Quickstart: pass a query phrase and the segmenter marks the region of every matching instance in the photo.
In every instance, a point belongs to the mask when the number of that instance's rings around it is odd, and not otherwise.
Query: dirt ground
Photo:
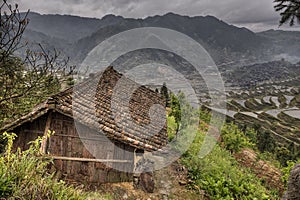
[[[283,194],[284,188],[283,181],[282,183],[281,176],[282,176],[281,171],[270,164],[268,162],[261,160],[258,159],[256,154],[253,150],[249,149],[244,149],[234,155],[235,159],[242,165],[251,169],[252,172],[258,177],[264,180],[265,180],[266,185],[270,188],[276,189],[279,190],[281,195]]]
[[[206,199],[203,191],[199,190],[198,192],[192,190],[188,190],[186,186],[189,180],[187,178],[187,172],[184,166],[180,165],[177,161],[171,165],[161,170],[154,172],[154,176],[155,188],[153,193],[147,193],[140,189],[134,189],[132,182],[116,183],[111,183],[103,184],[96,189],[102,193],[110,193],[113,199],[142,200],[162,200],[166,199],[183,200],[198,200]]]

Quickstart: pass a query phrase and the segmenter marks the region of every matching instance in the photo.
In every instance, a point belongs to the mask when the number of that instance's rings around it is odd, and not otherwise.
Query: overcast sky
[[[120,15],[125,17],[142,18],[155,15],[162,15],[169,12],[173,12],[179,14],[192,16],[207,15],[213,15],[226,22],[239,26],[243,26],[255,31],[260,31],[270,29],[278,29],[279,13],[276,13],[273,8],[273,0],[9,0],[19,4],[20,10],[27,10],[27,9],[44,14],[66,14],[90,17],[101,18],[108,14]],[[300,25],[296,25],[295,27],[291,28],[287,26],[282,27],[279,29],[288,29],[300,31]]]

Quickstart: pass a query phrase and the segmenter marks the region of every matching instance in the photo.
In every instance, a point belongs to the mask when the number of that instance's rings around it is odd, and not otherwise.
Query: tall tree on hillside
[[[21,114],[30,110],[34,104],[38,103],[59,90],[61,82],[66,80],[66,76],[74,72],[74,66],[69,67],[67,64],[69,59],[65,59],[55,50],[50,52],[46,50],[39,44],[40,50],[39,52],[34,52],[27,49],[26,52],[25,58],[20,58],[15,55],[16,51],[26,47],[26,43],[22,45],[22,36],[29,22],[27,17],[29,12],[22,14],[19,12],[17,4],[13,5],[4,0],[2,0],[0,4],[0,83],[1,87],[0,92],[0,124],[7,119],[16,118]],[[60,77],[56,75],[60,73]]]
[[[166,106],[170,105],[169,104],[168,101],[169,103],[169,94],[168,89],[165,82],[164,82],[162,87],[161,88],[160,92],[163,97],[164,97],[166,102]]]
[[[170,107],[171,109],[170,116],[173,116],[175,120],[176,125],[177,123],[177,127],[176,131],[178,131],[180,122],[181,120],[181,110],[180,103],[176,95],[172,93],[171,92],[170,99],[171,99],[170,102]]]
[[[281,25],[289,21],[290,26],[292,26],[295,24],[295,20],[297,20],[298,24],[300,24],[300,0],[274,0],[274,4],[275,2],[276,4],[274,7],[277,12],[280,11],[281,13],[280,12],[281,17],[280,24]]]

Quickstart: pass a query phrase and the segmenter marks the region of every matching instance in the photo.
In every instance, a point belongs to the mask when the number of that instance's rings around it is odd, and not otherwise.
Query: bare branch
[[[0,2],[0,85],[2,86],[0,92],[0,110],[2,111],[6,110],[10,112],[0,112],[0,123],[2,123],[4,118],[16,118],[21,114],[28,111],[33,105],[43,100],[53,93],[58,92],[63,82],[66,82],[71,74],[72,75],[75,71],[75,66],[68,66],[69,58],[65,58],[62,53],[54,49],[50,51],[45,49],[40,43],[39,46],[39,51],[33,51],[27,49],[24,60],[13,55],[18,49],[24,47],[21,43],[22,36],[29,22],[28,18],[29,10],[24,14],[21,14],[18,9],[18,4],[12,6],[5,1]]]

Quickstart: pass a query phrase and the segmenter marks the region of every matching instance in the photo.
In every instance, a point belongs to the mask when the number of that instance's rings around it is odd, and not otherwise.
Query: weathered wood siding
[[[121,144],[117,144],[122,148],[114,148],[111,142],[108,142],[105,136],[99,138],[99,133],[87,127],[82,125],[75,127],[74,120],[71,118],[58,113],[53,113],[51,123],[50,130],[54,130],[55,134],[50,138],[47,151],[52,155],[69,157],[82,158],[107,159],[126,160],[132,160],[132,163],[126,163],[122,164],[118,163],[114,163],[119,170],[121,165],[128,170],[130,167],[133,171],[133,148]],[[55,164],[59,170],[61,170],[67,177],[86,182],[115,182],[131,180],[131,174],[127,173],[119,172],[111,168],[112,163],[107,163],[105,164],[97,162],[55,160]],[[90,152],[84,147],[88,144]],[[80,131],[81,135],[78,134],[77,129]]]
[[[20,149],[25,150],[29,148],[29,142],[34,140],[37,139],[38,136],[43,136],[45,128],[47,117],[47,115],[44,115],[39,118],[31,122],[28,122],[18,127],[14,130],[12,132],[16,134],[17,134],[17,138],[15,139],[13,149],[15,150],[18,148],[22,148]]]
[[[54,112],[51,116],[50,130],[55,132],[48,141],[46,147],[46,152],[52,156],[72,158],[102,159],[115,160],[130,160],[130,163],[106,163],[106,165],[100,162],[92,161],[78,161],[58,159],[54,159],[55,167],[62,173],[63,177],[85,183],[96,183],[113,182],[128,181],[132,179],[132,174],[128,172],[133,170],[134,156],[133,152],[134,148],[122,143],[117,143],[114,145],[104,136],[101,137],[97,132],[84,125],[79,126],[75,126],[74,120],[70,117]],[[43,136],[45,132],[45,127],[48,116],[48,114],[30,123],[27,123],[20,127],[15,132],[17,133],[18,137],[14,145],[23,149],[27,149],[28,147],[27,143],[35,139],[39,136]],[[88,145],[91,151],[90,153],[84,145]],[[122,171],[114,170],[112,167],[117,168]],[[82,134],[79,136],[77,130]],[[122,172],[123,169],[127,172]]]

